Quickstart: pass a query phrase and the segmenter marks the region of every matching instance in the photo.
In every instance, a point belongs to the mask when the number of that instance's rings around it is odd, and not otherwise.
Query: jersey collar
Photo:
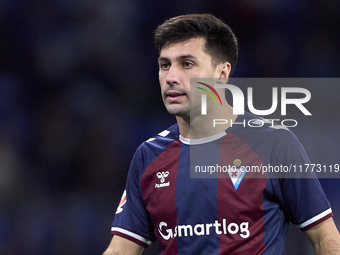
[[[189,139],[185,138],[180,135],[179,136],[179,140],[183,143],[187,145],[197,145],[206,143],[214,141],[219,139],[228,134],[224,131],[223,132],[216,134],[212,136],[207,137],[198,139]]]

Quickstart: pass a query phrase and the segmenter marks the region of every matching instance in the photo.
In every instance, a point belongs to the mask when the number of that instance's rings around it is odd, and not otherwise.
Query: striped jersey
[[[258,127],[245,126],[240,124],[259,118],[249,113],[238,117],[237,123],[224,132],[207,138],[191,140],[180,137],[177,123],[140,145],[131,162],[125,189],[111,228],[111,233],[128,239],[145,247],[158,239],[162,249],[161,254],[252,254],[285,254],[285,242],[289,223],[297,224],[304,231],[331,217],[332,213],[329,203],[317,178],[311,172],[309,178],[298,178],[290,173],[298,169],[300,165],[309,164],[310,160],[301,144],[291,131],[283,127],[267,123]]]

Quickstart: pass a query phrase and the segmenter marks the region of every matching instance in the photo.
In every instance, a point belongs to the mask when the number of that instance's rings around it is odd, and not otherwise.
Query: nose
[[[179,76],[180,74],[178,68],[176,66],[172,65],[169,69],[167,74],[166,81],[166,82],[168,85],[173,84],[179,84]]]

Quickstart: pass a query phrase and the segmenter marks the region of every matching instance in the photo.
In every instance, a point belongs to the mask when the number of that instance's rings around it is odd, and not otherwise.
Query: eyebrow
[[[197,58],[190,54],[186,54],[188,55],[182,55],[176,58],[176,60],[191,59],[197,59]],[[170,59],[165,57],[159,57],[158,60],[158,62],[165,61],[170,61]]]

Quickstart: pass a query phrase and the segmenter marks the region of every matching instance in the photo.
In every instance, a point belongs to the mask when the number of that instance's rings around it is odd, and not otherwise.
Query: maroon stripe
[[[217,199],[218,213],[218,221],[222,223],[225,218],[225,228],[227,233],[222,233],[219,237],[219,254],[248,254],[250,250],[254,254],[262,254],[265,250],[263,230],[264,230],[264,222],[263,217],[264,213],[263,200],[263,196],[266,186],[266,178],[250,178],[253,173],[247,173],[245,177],[241,182],[237,190],[235,188],[228,174],[220,177],[218,180]],[[252,148],[246,144],[243,140],[232,134],[229,134],[221,139],[220,162],[220,166],[232,166],[235,159],[240,159],[243,166],[261,165],[262,161]],[[228,225],[235,226],[235,222],[240,229],[238,233],[234,234],[228,233]],[[248,222],[250,237],[243,238],[247,233],[245,230],[241,231],[241,223],[244,227]],[[236,230],[233,226],[231,229]]]
[[[179,139],[177,139],[169,145],[169,147],[160,154],[147,168],[140,181],[143,198],[155,229],[155,234],[160,242],[163,250],[163,254],[178,254],[176,238],[173,237],[166,240],[159,234],[159,225],[161,221],[168,225],[162,227],[162,232],[165,236],[169,234],[165,229],[169,229],[173,230],[177,224],[176,201],[176,184],[179,155],[181,145]],[[164,172],[169,172],[168,176],[163,180],[163,184],[170,182],[168,186],[159,187],[161,183],[161,178],[157,177],[157,173],[161,173]],[[157,183],[158,187],[155,187]]]
[[[116,235],[122,237],[131,241],[145,248],[149,246],[149,245],[143,242],[128,235],[117,231],[111,231],[111,235]]]
[[[301,231],[305,231],[315,226],[328,219],[332,217],[333,215],[332,211],[331,213],[314,222],[310,224],[305,227],[301,228]]]

